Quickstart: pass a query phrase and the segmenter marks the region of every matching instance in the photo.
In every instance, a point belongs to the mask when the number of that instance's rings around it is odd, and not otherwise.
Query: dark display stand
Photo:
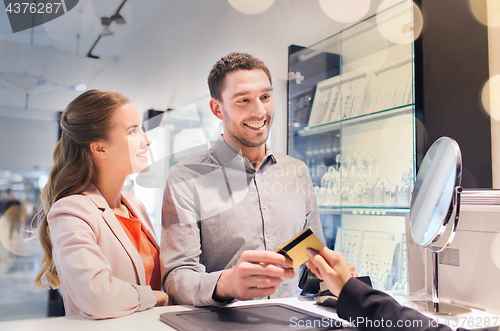
[[[289,133],[288,154],[291,154],[291,149],[294,149],[294,155],[300,159],[306,160],[305,150],[307,146],[327,143],[338,148],[340,139],[337,131],[327,135],[302,137],[297,132],[307,126],[310,115],[317,84],[321,81],[339,75],[340,71],[340,56],[336,54],[321,52],[303,61],[298,52],[306,47],[291,45],[289,48],[289,71],[294,77],[289,80],[288,89],[290,108],[288,123],[292,124],[289,128]],[[320,176],[324,174],[317,171],[311,172],[313,182],[319,186]],[[336,153],[331,152],[327,166],[335,164],[335,157]],[[314,167],[313,163],[307,166]],[[308,77],[304,79],[300,78]]]
[[[463,168],[462,186],[466,188],[492,188],[491,125],[490,117],[483,108],[481,102],[481,90],[489,77],[487,28],[475,19],[468,7],[468,0],[415,0],[422,10],[424,26],[421,36],[415,42],[415,91],[416,116],[424,125],[417,125],[417,168],[425,153],[435,140],[443,136],[451,137],[457,141],[462,152]]]

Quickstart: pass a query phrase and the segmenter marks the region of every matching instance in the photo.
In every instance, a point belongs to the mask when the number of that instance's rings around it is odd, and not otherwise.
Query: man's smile
[[[256,122],[248,122],[244,123],[244,125],[253,130],[255,130],[259,131],[263,129],[264,128],[267,121],[267,120],[268,119]]]

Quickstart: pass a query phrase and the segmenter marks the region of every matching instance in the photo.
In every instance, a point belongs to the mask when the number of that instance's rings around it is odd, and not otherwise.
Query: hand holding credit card
[[[306,252],[307,248],[310,248],[316,251],[320,250],[325,246],[317,237],[312,231],[309,227],[307,227],[299,233],[286,243],[276,250],[277,253],[284,255],[290,258],[293,262],[293,269],[297,268],[304,263],[309,259]]]

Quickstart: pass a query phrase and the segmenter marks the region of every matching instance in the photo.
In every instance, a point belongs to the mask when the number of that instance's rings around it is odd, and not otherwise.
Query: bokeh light
[[[321,8],[327,16],[334,20],[338,22],[347,23],[354,22],[360,20],[367,12],[370,6],[370,0],[319,0]]]
[[[244,0],[228,0],[231,6],[238,11],[245,14],[256,14],[264,12],[272,6],[275,0],[250,0],[252,1]]]
[[[344,74],[350,72],[358,72],[362,73],[375,71],[381,68],[387,60],[388,52],[388,42],[379,32],[374,25],[368,22],[362,22],[346,32],[342,42],[342,52],[343,58],[342,71]]]
[[[75,85],[75,90],[78,91],[85,91],[87,88],[88,87],[84,84],[80,84],[76,86]]]
[[[496,0],[468,0],[468,7],[473,17],[482,24],[491,27],[500,27],[500,1]]]
[[[481,97],[482,104],[486,112],[493,118],[500,121],[500,75],[495,75],[488,80],[484,86],[482,90]]]
[[[48,182],[48,175],[45,174],[39,177],[37,182],[37,186],[39,189],[43,189]]]
[[[262,36],[265,35],[268,39],[279,38],[280,34],[275,29],[276,26],[284,26],[283,16],[279,7],[275,5],[257,15],[243,15],[236,13],[232,10],[228,10],[225,17],[225,25],[227,36],[231,41],[233,48],[243,52],[251,52],[255,54],[263,53],[262,52],[261,48],[267,48],[266,44],[262,42]],[[242,34],[246,36],[244,39],[241,38]],[[267,66],[271,65],[269,62]]]
[[[423,15],[418,6],[412,2],[406,2],[386,11],[385,10],[395,4],[395,0],[385,0],[380,5],[378,9],[376,18],[377,26],[381,34],[389,41],[396,44],[405,44],[414,41],[421,33],[423,25]]]

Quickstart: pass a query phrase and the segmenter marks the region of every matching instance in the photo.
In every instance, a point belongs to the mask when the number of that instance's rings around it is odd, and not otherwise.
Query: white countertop
[[[99,320],[90,320],[82,318],[69,318],[65,317],[19,320],[0,322],[0,330],[5,331],[85,331],[89,330],[96,331],[112,331],[116,330],[125,331],[133,331],[144,330],[151,331],[160,330],[165,331],[174,329],[159,320],[160,314],[167,312],[180,311],[193,309],[193,307],[187,306],[169,306],[165,307],[155,307],[151,309],[115,319]],[[255,300],[247,301],[242,301],[231,304],[230,306],[239,306],[253,304],[283,303],[332,318],[339,319],[334,308],[325,307],[316,305],[312,298],[287,298],[285,299]]]
[[[144,330],[151,331],[160,330],[165,331],[174,329],[159,320],[159,315],[166,312],[183,311],[193,309],[193,307],[187,306],[169,306],[165,307],[155,307],[145,311],[132,314],[128,316],[113,319],[101,320],[90,320],[82,318],[72,318],[62,317],[7,321],[0,322],[0,330],[5,331],[85,331],[89,330],[96,331],[112,331],[116,330],[125,331],[133,331]],[[317,305],[312,298],[286,298],[284,299],[258,300],[242,301],[231,304],[230,306],[237,306],[276,303],[287,304],[296,307],[321,315],[331,318],[338,319],[335,309]],[[455,317],[439,317],[438,322],[447,324],[454,329],[458,327],[471,328],[485,327],[486,320],[490,321],[491,326],[500,325],[500,316],[473,309],[472,313]],[[396,300],[404,305],[409,300],[402,296],[395,296]]]

